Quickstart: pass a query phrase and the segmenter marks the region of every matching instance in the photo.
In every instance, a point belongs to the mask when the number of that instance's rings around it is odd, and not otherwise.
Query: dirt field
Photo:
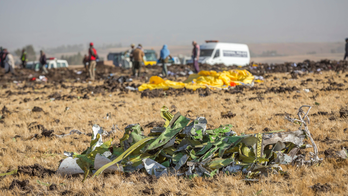
[[[0,174],[19,168],[20,174],[0,177],[0,195],[17,195],[22,194],[39,195],[185,195],[321,195],[347,195],[348,160],[337,160],[334,152],[348,146],[348,119],[340,115],[339,111],[347,106],[348,100],[347,74],[328,71],[321,74],[308,74],[292,80],[290,74],[284,73],[272,74],[262,83],[256,84],[254,89],[245,89],[242,93],[234,94],[215,91],[206,96],[201,96],[197,93],[159,98],[141,98],[141,93],[128,91],[103,92],[87,93],[77,90],[79,86],[84,87],[102,85],[103,81],[83,84],[68,80],[60,83],[40,84],[24,89],[20,88],[27,84],[8,84],[0,89],[0,109],[3,108],[0,121]],[[284,119],[284,113],[289,113],[294,117],[299,107],[305,104],[312,105],[310,130],[319,148],[320,156],[324,161],[320,166],[306,167],[282,166],[290,175],[272,175],[265,177],[254,183],[245,182],[242,174],[231,176],[219,175],[213,178],[196,178],[191,180],[180,177],[163,177],[157,179],[144,173],[102,175],[93,179],[89,178],[82,184],[83,175],[66,178],[54,174],[58,167],[64,151],[71,151],[80,153],[89,146],[90,137],[85,135],[73,135],[62,138],[50,137],[50,129],[55,134],[69,133],[74,128],[86,133],[91,133],[93,124],[97,124],[109,132],[114,124],[122,130],[111,136],[113,143],[118,143],[118,138],[122,137],[124,128],[129,124],[138,123],[149,133],[151,126],[144,128],[149,122],[162,123],[164,119],[160,118],[160,108],[165,105],[190,118],[201,116],[207,117],[209,127],[217,127],[221,124],[232,124],[237,134],[262,132],[266,128],[273,130],[295,130],[299,128]],[[231,119],[221,118],[221,112],[231,111],[237,115]],[[295,87],[299,90],[279,90],[279,87]],[[37,163],[34,169],[18,166],[32,166]],[[106,119],[106,113],[111,113],[111,119]],[[17,186],[15,180],[24,181]],[[42,130],[47,133],[46,137],[42,135]],[[58,95],[51,96],[55,93],[61,95],[60,100]],[[308,93],[302,89],[310,89]],[[141,84],[139,80],[134,84]]]

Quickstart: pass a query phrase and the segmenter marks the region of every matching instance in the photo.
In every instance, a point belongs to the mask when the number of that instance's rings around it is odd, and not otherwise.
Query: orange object
[[[237,84],[236,83],[231,81],[230,84],[231,87],[235,87]]]

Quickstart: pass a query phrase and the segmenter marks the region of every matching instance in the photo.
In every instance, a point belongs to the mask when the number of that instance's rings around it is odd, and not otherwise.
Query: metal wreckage
[[[193,121],[178,113],[172,115],[164,105],[161,110],[161,115],[166,121],[163,127],[152,128],[148,136],[143,135],[143,130],[139,124],[132,124],[127,126],[118,146],[112,144],[112,140],[102,143],[103,130],[98,126],[94,124],[91,145],[82,154],[70,153],[64,153],[69,157],[63,160],[58,168],[57,173],[62,175],[84,173],[84,181],[91,172],[94,178],[103,172],[131,172],[141,170],[145,171],[149,174],[158,177],[165,175],[173,175],[189,177],[202,176],[213,176],[221,171],[227,174],[241,172],[246,175],[246,179],[252,180],[262,175],[266,175],[270,173],[283,173],[281,166],[282,164],[305,165],[319,164],[322,160],[318,156],[318,149],[308,129],[309,120],[308,113],[312,106],[305,105],[299,108],[298,115],[299,119],[286,118],[292,122],[300,125],[297,131],[286,131],[282,130],[238,136],[232,129],[232,125],[224,125],[212,130],[207,129],[207,120],[203,117],[198,117]],[[300,153],[300,149],[311,148],[315,149],[306,156]],[[309,140],[311,145],[303,143]],[[302,108],[307,108],[306,113]]]

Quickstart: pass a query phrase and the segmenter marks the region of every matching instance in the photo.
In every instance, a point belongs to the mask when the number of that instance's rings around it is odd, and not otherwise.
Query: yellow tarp
[[[157,76],[151,76],[149,83],[142,84],[138,89],[141,91],[148,89],[152,90],[155,89],[162,89],[166,90],[172,88],[178,89],[183,88],[191,89],[195,90],[199,88],[214,87],[221,88],[225,88],[229,86],[233,86],[245,84],[251,84],[254,79],[254,77],[251,73],[246,70],[232,70],[228,71],[219,72],[213,71],[201,71],[197,74],[192,74],[183,82],[176,82],[168,80],[164,80]]]

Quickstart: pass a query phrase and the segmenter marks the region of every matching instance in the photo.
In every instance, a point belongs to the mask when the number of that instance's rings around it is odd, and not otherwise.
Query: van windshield
[[[153,52],[145,52],[145,55],[146,61],[157,61],[156,54]]]
[[[200,56],[203,57],[211,57],[214,50],[212,49],[201,49],[200,52]]]

